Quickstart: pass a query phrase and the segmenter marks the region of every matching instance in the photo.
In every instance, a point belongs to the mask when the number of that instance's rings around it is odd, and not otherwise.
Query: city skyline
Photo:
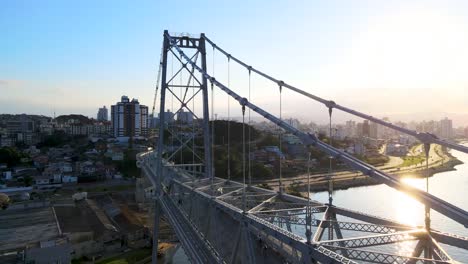
[[[97,106],[109,106],[123,94],[132,94],[151,108],[163,29],[173,32],[205,33],[228,49],[233,55],[244,54],[243,59],[265,72],[281,76],[288,82],[309,92],[376,116],[388,116],[393,119],[409,121],[413,115],[415,120],[451,118],[456,126],[468,125],[468,114],[464,114],[467,97],[465,90],[468,83],[467,70],[463,63],[468,59],[468,53],[464,50],[468,40],[462,33],[468,29],[468,21],[461,6],[467,4],[462,2],[425,2],[424,7],[418,6],[418,1],[399,1],[391,3],[360,1],[351,5],[335,1],[326,3],[308,2],[300,6],[265,2],[249,3],[248,11],[233,3],[228,3],[222,8],[210,1],[199,4],[181,3],[185,8],[166,3],[144,2],[129,9],[127,4],[110,2],[65,4],[52,2],[38,4],[30,2],[27,9],[19,2],[6,3],[1,11],[0,24],[6,40],[0,47],[0,89],[2,93],[0,112],[42,114],[46,115],[76,113],[94,117]],[[285,103],[290,112],[285,114],[310,121],[321,122],[326,121],[326,115],[315,113],[324,112],[322,105],[312,104],[306,110],[296,106],[308,102],[293,95]],[[259,94],[266,105],[275,105],[276,101],[265,92],[276,87],[263,87],[261,80],[253,80],[253,88],[263,90]],[[246,72],[233,68],[231,84],[234,88],[243,86],[241,79]],[[171,8],[179,10],[181,19],[174,20],[163,11]],[[196,17],[190,9],[208,11],[212,18]],[[215,68],[220,72],[225,66],[220,55],[215,62]],[[276,11],[283,19],[264,19]],[[250,49],[248,45],[261,47],[263,56],[258,56],[259,49]],[[227,111],[220,107],[215,112],[222,117]],[[302,40],[292,44],[288,42],[300,35]],[[232,18],[240,16],[244,18],[240,21]]]

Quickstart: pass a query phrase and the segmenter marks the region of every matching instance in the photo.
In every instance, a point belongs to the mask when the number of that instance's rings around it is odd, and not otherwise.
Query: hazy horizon
[[[294,4],[267,1],[245,2],[227,2],[220,6],[217,1],[167,3],[144,1],[138,5],[112,1],[83,1],[72,3],[50,1],[32,2],[11,1],[2,4],[0,11],[0,24],[3,40],[0,44],[0,113],[22,113],[47,115],[78,114],[94,117],[99,107],[115,104],[123,94],[137,99],[151,110],[164,28],[174,32],[204,33],[227,51],[259,69],[311,93],[377,117],[387,116],[394,120],[409,121],[438,120],[446,116],[454,120],[454,126],[468,126],[468,69],[465,65],[468,60],[468,11],[468,2],[458,1],[355,1],[351,2],[333,1],[322,2],[306,1]],[[289,93],[284,102],[285,116],[320,123],[327,122],[327,113],[323,106]],[[277,97],[260,91],[254,98],[272,109],[276,109]],[[233,86],[242,86],[246,71],[233,68]],[[220,55],[215,62],[216,71],[223,71],[225,66]],[[253,80],[253,89],[268,90],[259,80]],[[224,117],[226,110],[220,102],[214,112]],[[337,114],[336,122],[353,119],[348,115]]]

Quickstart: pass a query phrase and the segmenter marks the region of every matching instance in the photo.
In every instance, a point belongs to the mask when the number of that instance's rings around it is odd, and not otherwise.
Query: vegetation
[[[271,187],[266,183],[262,183],[257,185],[258,187],[270,190],[274,189]]]
[[[300,189],[300,187],[299,183],[295,182],[294,182],[286,188],[286,193],[288,193],[288,194],[300,197],[305,197],[301,194]]]
[[[72,138],[63,131],[55,131],[53,134],[45,137],[42,142],[37,145],[38,148],[51,147],[58,147],[67,144],[70,140]]]
[[[236,142],[240,144],[243,139],[243,127],[242,123],[237,122],[233,121],[218,120],[210,122],[210,129],[214,122],[214,127],[215,131],[214,135],[215,144],[219,145],[223,144],[227,144],[228,134],[228,123],[229,125],[229,129],[230,133],[229,134],[231,143],[235,144]],[[252,142],[260,137],[260,132],[252,126],[245,124],[245,136],[247,141],[249,130],[250,127],[250,138]]]
[[[128,178],[135,177],[139,177],[141,173],[141,171],[136,165],[136,155],[135,151],[131,150],[127,150],[124,154],[124,159],[121,161],[114,161],[117,167],[118,171],[122,173],[124,177],[130,177]]]
[[[69,145],[72,147],[79,148],[83,151],[82,152],[86,151],[87,148],[89,143],[87,137],[84,135],[76,135],[74,136],[66,134],[64,131],[56,130],[53,134],[45,137],[44,138],[38,145],[37,143],[37,147],[43,149],[41,148],[61,147],[65,145]]]
[[[379,166],[383,165],[389,161],[389,157],[381,154],[373,154],[375,155],[362,157],[362,160],[365,162],[370,164],[374,166]]]
[[[71,120],[76,120],[80,123],[78,124],[90,124],[93,122],[89,118],[83,115],[75,114],[72,114],[68,115],[62,115],[57,117],[56,120],[59,123],[66,123],[70,121]]]
[[[0,148],[0,163],[5,163],[10,167],[16,166],[17,165],[21,163],[21,159],[23,156],[17,149],[9,147],[2,147],[4,148]]]
[[[426,159],[422,156],[406,156],[408,157],[403,157],[403,163],[399,166],[402,167],[406,167],[415,165],[419,164],[423,164],[423,163],[425,160]]]
[[[259,148],[261,148],[267,146],[279,146],[279,140],[277,136],[271,134],[267,134],[261,138],[256,144]]]

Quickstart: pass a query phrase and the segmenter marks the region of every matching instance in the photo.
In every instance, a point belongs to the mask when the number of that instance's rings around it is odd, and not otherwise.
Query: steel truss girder
[[[170,222],[182,244],[185,251],[193,263],[222,263],[222,261],[209,243],[199,232],[193,225],[189,224],[189,221],[186,216],[180,213],[180,210],[175,209],[172,199],[164,195],[159,198],[163,208],[165,215],[167,215]],[[191,230],[187,228],[191,228]]]
[[[272,224],[262,219],[249,214],[243,214],[241,210],[221,200],[211,198],[211,196],[199,191],[194,190],[187,185],[177,180],[173,180],[173,184],[177,184],[181,188],[180,191],[185,192],[192,192],[206,202],[228,214],[238,221],[245,221],[248,225],[250,231],[255,233],[255,236],[265,238],[266,235],[273,237],[294,248],[307,255],[311,255],[314,259],[325,262],[330,262],[355,263],[342,256],[333,254],[329,255],[325,255],[320,252],[313,249],[312,245],[306,245],[304,239]],[[328,253],[328,250],[324,251]]]
[[[380,225],[371,224],[365,223],[345,222],[346,221],[325,220],[326,223],[331,224],[337,224],[340,229],[344,230],[357,231],[373,233],[380,233],[382,234],[395,232],[396,230],[392,227]]]
[[[335,251],[337,250],[346,251],[349,257],[354,260],[364,261],[374,263],[382,263],[387,264],[402,263],[400,264],[407,263],[452,263],[449,261],[443,261],[431,259],[421,258],[401,255],[384,253],[380,252],[366,250],[346,248],[347,247],[331,246],[323,246],[329,249]]]
[[[311,219],[311,225],[318,227],[322,221],[327,228],[331,224],[336,225],[342,230],[355,231],[373,233],[386,234],[396,232],[396,231],[393,227],[378,225],[363,223],[347,222],[341,221],[327,220]],[[301,225],[306,225],[306,218],[301,218],[296,215],[274,215],[268,214],[256,213],[256,215],[262,218],[268,218],[275,217],[275,222],[286,223],[286,219],[287,220],[294,224]]]
[[[257,237],[265,239],[265,243],[269,243],[272,248],[275,244],[266,238],[276,239],[285,245],[289,245],[300,252],[302,257],[307,256],[318,260],[322,258],[324,262],[337,259],[342,262],[353,263],[350,259],[343,256],[344,253],[339,254],[330,249],[333,247],[342,247],[343,244],[348,250],[346,253],[352,260],[353,256],[351,253],[350,242],[345,242],[351,239],[341,239],[330,241],[322,241],[318,243],[313,243],[310,245],[314,249],[311,254],[303,238],[296,236],[285,230],[257,217],[264,215],[248,214],[243,215],[240,209],[214,197],[197,190],[190,186],[193,182],[209,182],[209,180],[188,181],[186,176],[177,173],[177,166],[172,166],[168,164],[164,169],[166,170],[165,177],[169,177],[167,182],[177,187],[177,192],[172,191],[177,198],[179,194],[191,194],[202,198],[205,202],[210,203],[219,210],[226,212],[230,212],[231,216],[239,221],[245,217],[251,231]],[[394,238],[393,239],[370,242],[357,241],[353,242],[355,246],[363,246],[378,245],[392,241],[398,242],[402,239]],[[449,258],[442,249],[439,249],[436,241],[432,241],[434,245],[432,250],[434,258],[439,259]],[[148,155],[148,157],[142,167],[146,175],[154,175],[153,168],[148,160],[148,158],[154,158],[154,155]],[[342,225],[346,231],[346,227],[359,229],[362,228],[368,228],[367,224],[358,227],[354,224],[360,225],[355,223],[342,222],[347,225]],[[414,230],[411,236],[429,238],[424,230],[418,235],[419,230]],[[331,223],[338,224],[340,221],[322,219],[324,229]],[[298,257],[293,254],[286,257],[293,262],[297,261]],[[290,204],[301,204],[300,199],[292,198]],[[334,207],[323,206],[323,208],[330,209],[330,213],[336,212]],[[289,222],[292,223],[295,216],[290,216],[278,216],[284,218],[289,217]],[[398,226],[394,229],[408,229],[408,227]],[[432,261],[432,263],[444,263],[444,261]],[[398,224],[389,220],[385,223]],[[293,212],[299,208],[290,208]],[[325,244],[329,242],[337,242],[334,244]],[[291,252],[283,252],[283,254],[288,254]],[[386,235],[398,235],[398,233]],[[370,237],[364,237],[364,239],[370,239]],[[410,233],[411,231],[399,233]],[[319,220],[314,220],[316,224]],[[369,216],[364,214],[365,218]],[[269,226],[266,229],[264,225]],[[410,259],[412,261],[418,258]],[[326,259],[323,255],[327,255]],[[265,193],[270,193],[266,190]],[[395,228],[393,226],[388,228]],[[362,237],[356,239],[363,239]],[[150,179],[154,178],[149,176]]]
[[[340,246],[340,244],[347,248],[356,248],[373,246],[389,244],[405,241],[415,240],[422,237],[427,237],[427,232],[422,229],[414,230],[399,232],[388,234],[375,235],[371,236],[367,236],[352,238],[331,240],[321,241],[319,243],[325,246],[329,245],[332,246]]]

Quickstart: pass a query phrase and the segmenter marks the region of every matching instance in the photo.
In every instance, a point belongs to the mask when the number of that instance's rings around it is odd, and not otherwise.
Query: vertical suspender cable
[[[430,143],[425,143],[423,144],[426,160],[426,192],[429,193],[429,165],[429,161]],[[428,233],[430,233],[430,208],[426,203],[425,208],[425,228]],[[432,258],[432,247],[430,243],[427,243],[427,245],[424,251],[424,257],[427,258]]]
[[[192,116],[192,157],[193,175],[195,176],[195,135],[195,123],[194,116]],[[196,113],[195,108],[195,78],[192,78],[192,109],[193,113]]]
[[[311,216],[310,191],[310,174],[311,158],[311,154],[309,151],[308,155],[307,172],[307,198],[306,217],[305,226],[306,224],[306,234],[307,244],[310,244],[311,242],[311,234],[312,236],[311,227],[311,220],[312,214]]]
[[[183,71],[181,71],[180,74],[180,87],[179,91],[180,95],[180,100],[182,100],[181,104],[181,108],[180,111],[183,111],[184,106],[183,91],[183,87],[182,89],[183,83]],[[184,164],[183,156],[183,152],[184,148],[183,146],[180,150],[180,163],[183,164]],[[181,126],[180,121],[182,120],[178,120],[179,126],[178,125],[178,130],[180,131],[182,130],[180,126]],[[180,56],[180,61],[184,60],[183,59],[183,57],[181,54]],[[181,144],[183,144],[182,142]]]
[[[212,192],[214,191],[213,187],[215,174],[214,157],[214,153],[215,149],[214,144],[215,146],[214,138],[214,134],[215,130],[214,127],[215,123],[214,116],[214,86],[212,81],[211,83],[211,94],[212,92],[211,101],[212,108],[211,111],[212,111],[211,115],[212,123],[211,131],[212,137],[211,135],[212,147],[212,151],[211,155],[212,159],[212,169],[211,182],[211,186]]]
[[[214,185],[215,169],[214,155],[215,149],[215,130],[214,109],[214,85],[212,81],[211,84],[211,115],[212,123],[211,132],[212,150],[211,152],[212,168],[211,183],[212,195],[214,194],[213,183]],[[212,65],[212,75],[214,79],[215,73],[215,49],[213,46]]]
[[[426,159],[426,192],[429,193],[429,178],[430,174],[429,169],[429,159],[430,147],[430,143],[424,143],[424,148]],[[430,231],[430,207],[426,205],[425,208],[425,227],[428,232]]]
[[[329,169],[328,182],[329,186],[328,190],[329,200],[329,204],[332,205],[333,198],[332,197],[333,186],[332,177],[333,170],[332,169],[332,160],[333,158],[330,154],[329,159]],[[332,140],[333,135],[332,134],[332,109],[334,109],[330,107],[329,110],[329,140],[330,146],[334,146],[331,144],[333,143]]]
[[[242,151],[242,164],[243,182],[243,186],[242,203],[242,207],[243,213],[246,213],[246,177],[245,173],[246,169],[246,163],[245,158],[246,154],[245,147],[245,105],[242,105]]]
[[[248,184],[250,187],[252,179],[251,170],[251,110],[252,109],[248,108],[248,154]],[[249,77],[248,78],[248,97],[249,103],[251,100],[251,67],[249,67],[248,70]]]
[[[333,188],[332,175],[332,160],[333,158],[330,154],[329,159],[329,174],[327,178],[328,178],[328,185],[329,206],[332,206],[332,200],[333,202],[332,195]],[[332,131],[332,107],[329,107],[329,140],[330,146],[334,146],[332,144],[332,136],[333,138]],[[328,228],[328,239],[331,240],[333,239],[333,226],[330,222],[330,224]],[[328,218],[332,215],[328,214]]]
[[[280,152],[279,161],[279,192],[282,193],[283,193],[282,177],[282,136],[282,130],[278,125],[279,133],[279,148]],[[279,87],[280,97],[280,101],[279,105],[280,111],[279,116],[280,114],[280,119],[282,122],[282,86],[280,83]]]
[[[227,171],[228,180],[229,182],[231,177],[230,158],[230,122],[231,124],[230,115],[230,95],[228,95],[227,106],[228,107],[227,112],[228,113],[227,134],[228,139],[227,140],[227,160],[228,158]],[[230,87],[230,56],[228,56],[228,87]]]
[[[171,79],[173,79],[174,75],[174,55],[175,54],[171,53]],[[171,147],[170,152],[174,149],[175,141],[174,135],[174,131],[172,131],[168,133],[172,134],[171,135]],[[174,95],[171,91],[171,113],[173,116],[174,108]],[[167,121],[168,122],[167,127],[168,127],[168,131],[170,131],[170,127],[172,123],[173,125],[173,120],[174,116],[170,117]]]

